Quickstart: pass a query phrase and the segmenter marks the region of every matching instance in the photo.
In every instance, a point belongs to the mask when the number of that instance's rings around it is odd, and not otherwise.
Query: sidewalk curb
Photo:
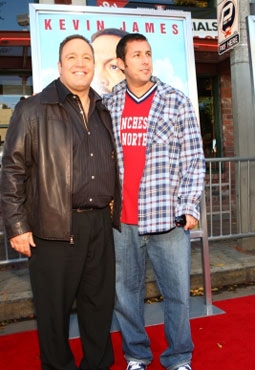
[[[219,288],[225,286],[237,284],[245,284],[255,282],[255,251],[247,252],[241,251],[234,242],[215,243],[209,247],[210,259],[210,264],[211,282],[212,288]],[[12,269],[0,270],[0,322],[30,318],[34,316],[34,310],[28,268],[24,265],[22,266],[12,266]],[[201,247],[197,246],[192,246],[191,259],[191,290],[201,289],[203,283],[201,257]],[[152,298],[160,295],[151,266],[148,263],[146,279],[146,298]]]

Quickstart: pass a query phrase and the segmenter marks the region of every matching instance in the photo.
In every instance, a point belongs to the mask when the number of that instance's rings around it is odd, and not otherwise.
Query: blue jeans
[[[164,298],[164,330],[169,347],[160,355],[160,363],[169,370],[187,363],[191,360],[193,348],[191,336],[189,317],[190,273],[190,243],[189,232],[180,227],[164,233],[145,235],[138,235],[137,226],[121,224],[121,232],[114,230],[114,235],[116,259],[116,295],[115,312],[122,335],[123,350],[127,361],[134,360],[149,364],[153,358],[150,346],[150,341],[145,330],[144,313],[146,259],[147,253],[153,266],[158,286]]]

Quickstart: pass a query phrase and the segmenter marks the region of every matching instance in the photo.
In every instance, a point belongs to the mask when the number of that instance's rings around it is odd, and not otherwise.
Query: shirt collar
[[[64,103],[65,99],[69,96],[77,96],[77,95],[72,93],[60,80],[59,77],[56,82],[60,101],[62,103]],[[102,99],[91,87],[89,91],[89,96],[90,100],[95,102],[96,104],[96,101],[102,100]]]

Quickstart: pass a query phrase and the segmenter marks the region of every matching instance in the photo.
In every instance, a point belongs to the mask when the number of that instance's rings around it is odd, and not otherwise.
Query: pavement
[[[255,247],[248,251],[242,250],[240,245],[240,241],[234,240],[227,241],[215,242],[209,242],[210,271],[212,290],[215,293],[223,287],[232,286],[237,286],[241,284],[251,284],[251,290],[255,295],[255,285],[252,285],[255,281]],[[0,266],[0,323],[2,323],[19,320],[26,320],[34,317],[34,310],[29,275],[26,263],[21,263],[5,266]],[[201,246],[199,242],[192,243],[191,260],[191,294],[199,296],[203,296],[203,271],[201,250]],[[146,282],[146,298],[151,299],[160,295],[150,264],[148,264]]]

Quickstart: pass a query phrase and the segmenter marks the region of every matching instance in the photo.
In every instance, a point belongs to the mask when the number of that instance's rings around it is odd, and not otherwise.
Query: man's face
[[[150,80],[152,73],[153,69],[152,58],[152,54],[150,46],[148,42],[143,40],[134,40],[129,42],[128,42],[126,46],[126,50],[125,61],[119,60],[119,67],[124,70],[125,75],[128,85],[132,85],[141,86],[147,84]]]
[[[95,74],[93,82],[93,86],[98,93],[101,94],[110,93],[115,85],[125,78],[123,74],[117,65],[116,52],[116,46],[120,39],[120,37],[112,35],[101,35],[95,39],[92,45],[94,49],[95,55]]]
[[[95,64],[92,51],[90,47],[84,40],[80,39],[74,39],[69,41],[64,45],[61,56],[61,62],[58,63],[58,67],[61,81],[72,93],[79,95],[89,89],[91,83],[94,76],[94,72]]]

